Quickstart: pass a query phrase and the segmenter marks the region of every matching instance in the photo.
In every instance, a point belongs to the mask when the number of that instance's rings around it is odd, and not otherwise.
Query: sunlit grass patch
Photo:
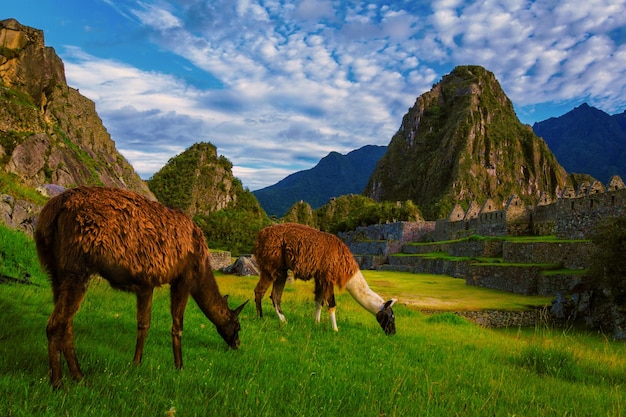
[[[400,302],[419,309],[452,311],[483,310],[524,310],[535,307],[549,305],[552,297],[538,296],[527,296],[489,289],[465,284],[465,280],[442,275],[426,274],[418,274],[390,271],[368,271],[363,272],[371,287],[385,298],[398,297]]]
[[[52,294],[46,278],[35,273],[34,280],[39,285],[1,284],[0,292],[0,416],[252,416],[325,416],[333,415],[375,416],[546,416],[620,416],[626,408],[626,345],[589,332],[546,327],[495,330],[479,327],[445,309],[433,314],[424,314],[406,300],[428,297],[435,303],[459,306],[516,308],[533,303],[531,298],[466,286],[463,280],[448,277],[389,272],[363,271],[372,288],[386,298],[397,296],[401,301],[395,306],[397,335],[386,336],[373,317],[345,292],[337,292],[338,332],[332,331],[325,308],[320,325],[314,323],[313,283],[298,281],[286,287],[282,304],[288,323],[280,323],[267,294],[263,301],[265,317],[257,318],[253,301],[240,313],[242,346],[237,350],[229,349],[192,299],[187,306],[182,343],[184,368],[178,371],[173,365],[168,286],[155,290],[152,321],[141,366],[132,365],[136,333],[135,296],[114,290],[102,279],[93,279],[82,306],[75,319],[76,352],[86,377],[80,382],[72,381],[64,364],[63,388],[55,393],[48,384],[46,322],[52,308]],[[258,277],[217,276],[218,285],[232,307],[252,299]]]

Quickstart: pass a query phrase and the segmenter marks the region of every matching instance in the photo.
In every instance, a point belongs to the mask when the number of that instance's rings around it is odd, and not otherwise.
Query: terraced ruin
[[[535,206],[526,206],[516,195],[510,198],[502,210],[489,199],[479,206],[474,202],[465,210],[457,204],[446,220],[416,222],[403,222],[365,227],[341,235],[357,258],[362,268],[438,274],[465,279],[467,284],[527,295],[553,295],[570,292],[584,275],[594,252],[594,246],[586,236],[600,220],[610,216],[618,216],[626,213],[626,187],[620,177],[614,176],[606,187],[598,182],[584,183],[576,190],[567,187],[559,193],[556,202],[541,197]]]

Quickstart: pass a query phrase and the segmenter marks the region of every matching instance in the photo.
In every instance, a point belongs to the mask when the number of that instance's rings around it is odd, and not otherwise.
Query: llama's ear
[[[228,296],[229,298],[228,294],[223,296],[223,299],[227,304],[228,300]]]
[[[392,299],[388,301],[384,304],[384,305],[383,309],[390,308],[397,302],[397,299]]]
[[[233,311],[233,315],[234,317],[238,317],[238,316],[245,306],[249,301],[250,300],[246,300],[245,302]]]

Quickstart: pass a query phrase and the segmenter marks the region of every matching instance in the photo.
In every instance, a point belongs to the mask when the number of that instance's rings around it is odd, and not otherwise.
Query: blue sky
[[[22,0],[3,3],[1,19],[12,17],[27,25],[44,31],[46,45],[53,47],[64,62],[68,84],[95,102],[99,114],[120,151],[145,180],[172,158],[196,142],[211,141],[233,164],[233,172],[250,191],[272,185],[293,172],[310,168],[331,151],[345,153],[369,144],[387,145],[414,101],[458,65],[481,65],[494,73],[512,102],[521,121],[529,124],[561,115],[585,102],[614,115],[626,109],[626,0],[529,1],[511,0],[470,2],[461,0],[368,2],[339,0],[57,0]]]

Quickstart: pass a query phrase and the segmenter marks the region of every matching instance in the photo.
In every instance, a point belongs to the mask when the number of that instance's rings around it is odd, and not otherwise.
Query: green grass
[[[462,280],[443,277],[364,271],[372,287],[386,296],[396,295],[402,302],[396,305],[397,335],[389,337],[382,332],[374,318],[345,293],[337,295],[339,333],[332,332],[326,310],[321,325],[314,325],[313,284],[299,281],[286,287],[282,307],[289,323],[280,324],[266,296],[264,300],[265,318],[258,319],[253,305],[248,305],[241,314],[241,348],[230,351],[209,322],[191,300],[186,311],[183,342],[184,370],[174,370],[170,334],[169,295],[166,287],[155,292],[152,324],[141,367],[131,365],[136,333],[134,296],[111,289],[105,281],[94,279],[75,321],[76,349],[85,377],[79,384],[71,380],[64,366],[64,387],[53,393],[48,383],[45,325],[52,308],[50,287],[42,273],[32,270],[34,285],[0,284],[0,416],[340,416],[619,416],[626,413],[626,345],[591,333],[542,328],[495,330],[481,328],[451,313],[424,315],[402,300],[424,296],[467,306],[482,302],[514,308],[513,304],[533,304],[533,299],[465,286]],[[217,276],[222,293],[230,293],[232,307],[253,296],[256,277]],[[10,270],[20,271],[37,267],[28,260],[35,256],[32,245],[17,243],[21,256],[3,258],[3,267],[17,259],[21,266]],[[1,236],[0,249],[15,246]]]
[[[502,240],[505,238],[503,237],[484,236],[478,235],[471,235],[471,236],[455,239],[444,240],[433,242],[407,242],[406,245],[419,246],[423,246],[435,244],[445,244],[461,242],[466,241],[489,241]]]
[[[503,241],[515,243],[544,242],[588,242],[588,239],[563,239],[559,238],[554,235],[526,236],[500,236],[502,237],[487,236],[472,235],[464,238],[433,242],[414,242],[406,243],[406,245],[419,246],[423,246],[437,244],[445,244],[462,242],[467,241]]]
[[[538,242],[589,242],[589,239],[565,239],[559,238],[553,235],[541,235],[539,236],[508,236],[503,239],[509,242],[517,243]]]
[[[11,230],[4,225],[0,225],[0,273],[21,280],[26,272],[37,277],[41,281],[45,279],[45,274],[40,266],[37,257],[33,240],[23,233]]]
[[[444,275],[419,274],[385,271],[364,271],[364,275],[373,289],[383,296],[398,298],[400,302],[421,310],[460,311],[493,310],[510,310],[514,311],[525,310],[530,307],[550,305],[551,297],[539,296],[527,296],[499,291],[475,286],[468,286],[463,279],[452,278]]]
[[[18,178],[15,174],[4,172],[4,170],[0,170],[0,194],[7,194],[12,196],[16,199],[22,199],[38,205],[44,205],[48,199],[31,187],[24,184],[22,180]]]
[[[396,253],[389,256],[393,257],[406,258],[411,257],[427,259],[439,259],[453,262],[470,261],[475,265],[487,265],[508,267],[512,266],[523,267],[537,267],[548,270],[562,269],[560,264],[556,263],[520,263],[504,262],[502,257],[483,257],[457,256],[449,255],[448,252],[431,252],[429,253],[416,254],[402,253]]]

